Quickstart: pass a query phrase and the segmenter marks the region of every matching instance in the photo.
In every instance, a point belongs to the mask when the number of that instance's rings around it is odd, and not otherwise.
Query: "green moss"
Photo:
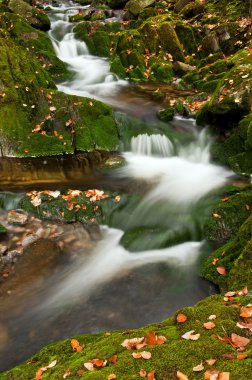
[[[206,371],[212,368],[204,362],[212,357],[218,360],[213,368],[229,372],[234,380],[246,380],[250,377],[251,365],[251,358],[242,361],[236,360],[227,360],[221,355],[229,353],[237,356],[234,348],[212,336],[214,332],[222,337],[234,333],[247,335],[235,325],[239,318],[239,308],[234,304],[225,304],[220,296],[212,296],[192,307],[179,310],[188,316],[188,320],[184,323],[177,323],[175,318],[169,318],[162,323],[150,325],[136,330],[114,331],[109,334],[100,333],[92,335],[87,334],[74,337],[85,346],[82,352],[76,353],[72,352],[70,339],[49,345],[41,350],[32,360],[0,375],[1,380],[29,379],[34,377],[37,369],[47,365],[56,359],[57,363],[55,367],[44,372],[43,378],[52,380],[62,378],[68,367],[71,372],[70,378],[78,378],[77,371],[84,368],[83,376],[92,379],[106,379],[112,372],[124,380],[130,380],[138,379],[140,369],[144,368],[148,373],[155,369],[157,379],[176,379],[178,370],[182,372],[191,378],[202,379],[202,373],[193,372],[193,368],[202,361]],[[166,344],[147,346],[143,349],[152,353],[151,360],[135,359],[131,356],[132,351],[120,346],[125,339],[145,336],[150,330],[167,338]],[[107,366],[95,371],[87,371],[82,364],[96,357],[107,360],[114,355],[118,355],[118,361],[113,364],[108,362]],[[216,327],[209,331],[203,328],[203,324],[211,314],[217,315],[215,321]],[[181,338],[182,334],[191,330],[201,334],[197,341],[189,341]],[[243,297],[243,303],[249,302],[249,297]],[[250,345],[246,351],[250,353]]]
[[[7,229],[1,224],[0,225],[0,236],[2,234],[6,234],[7,233]]]
[[[236,21],[239,18],[246,17],[248,16],[248,12],[250,5],[249,0],[224,0],[220,2],[221,1],[215,0],[209,0],[206,5],[207,11],[210,13],[212,13],[222,17],[223,18]]]
[[[126,76],[125,70],[123,65],[122,65],[121,61],[119,57],[115,57],[111,62],[110,64],[110,68],[111,72],[115,73],[116,74],[121,78],[125,78]]]
[[[212,217],[207,221],[205,228],[205,235],[209,241],[225,242],[233,236],[241,225],[248,217],[250,213],[250,209],[248,210],[246,205],[252,205],[252,194],[251,190],[247,191],[244,190],[233,195],[229,196],[227,200],[222,201],[216,205],[213,211]]]
[[[165,110],[161,110],[158,114],[159,119],[163,121],[168,122],[172,120],[173,120],[173,118],[175,114],[175,108],[170,106],[171,107],[166,108]]]
[[[245,286],[252,287],[252,271],[251,266],[252,262],[251,247],[252,242],[251,238],[252,226],[252,218],[250,215],[241,226],[235,236],[227,243],[215,251],[203,265],[202,273],[204,277],[217,284],[222,290],[231,289],[237,289]],[[223,266],[226,270],[227,274],[224,276],[219,274],[216,267]],[[213,265],[213,259],[218,259],[216,265]],[[237,227],[235,231],[237,231]]]
[[[183,22],[179,21],[175,23],[175,31],[182,46],[186,54],[196,54],[197,52],[197,44],[194,33],[193,28],[189,25]]]

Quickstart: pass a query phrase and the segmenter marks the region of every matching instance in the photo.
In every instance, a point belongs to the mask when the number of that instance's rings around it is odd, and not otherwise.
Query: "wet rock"
[[[24,276],[37,273],[39,274],[46,273],[50,268],[54,268],[60,255],[60,251],[57,243],[47,239],[40,239],[35,242],[31,243],[25,250],[23,254],[20,257],[18,265],[16,266],[16,270],[20,276]]]
[[[9,224],[13,224],[24,225],[28,222],[28,215],[25,211],[21,210],[12,210],[8,212],[8,215],[7,220]]]
[[[4,255],[7,251],[8,250],[8,246],[4,244],[0,244],[0,256]]]
[[[196,67],[188,64],[186,64],[182,62],[176,61],[173,65],[173,69],[175,72],[183,75],[185,73],[192,72],[190,71],[195,71],[196,69]]]
[[[23,248],[25,248],[39,239],[39,236],[36,234],[30,234],[26,236],[25,236],[21,243]]]
[[[218,37],[216,33],[214,32],[210,32],[202,41],[202,49],[207,53],[212,54],[216,53],[221,50],[219,43]]]
[[[177,13],[181,12],[184,7],[192,1],[190,0],[180,0],[176,1],[176,3],[174,9],[175,13]]]

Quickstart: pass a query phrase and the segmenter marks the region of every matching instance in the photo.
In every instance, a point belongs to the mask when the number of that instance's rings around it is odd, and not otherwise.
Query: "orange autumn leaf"
[[[243,360],[247,358],[248,356],[248,354],[244,353],[245,354],[241,354],[237,355],[237,360]]]
[[[106,366],[107,362],[105,359],[105,361],[101,359],[96,358],[89,361],[89,362],[93,364],[95,366],[99,368],[99,367],[103,367]]]
[[[113,380],[117,378],[118,377],[114,374],[110,374],[109,376],[108,374],[107,380]]]
[[[114,364],[117,362],[118,358],[118,356],[117,355],[114,355],[109,359],[109,363],[110,362]]]
[[[216,269],[219,274],[222,275],[226,275],[227,273],[225,267],[221,266],[218,266]]]
[[[77,372],[77,375],[81,375],[85,372],[84,371],[83,369],[79,369]]]
[[[249,339],[245,337],[240,336],[234,333],[232,334],[231,335],[231,339],[233,343],[234,344],[238,347],[240,348],[245,347],[250,343],[250,339]]]
[[[240,316],[244,318],[248,318],[252,317],[252,305],[248,305],[248,306],[241,308],[240,312]]]
[[[149,331],[146,336],[146,341],[147,345],[156,345],[156,335],[153,331]]]
[[[150,371],[152,372],[148,373],[147,378],[149,380],[156,380],[155,377],[155,372],[157,371],[153,370],[155,371]]]
[[[177,322],[182,323],[186,322],[188,319],[186,315],[181,313],[179,313],[176,318]]]
[[[204,328],[208,330],[210,330],[214,328],[215,327],[216,327],[215,323],[211,322],[207,322],[203,324]]]
[[[245,207],[248,212],[250,209],[250,205],[248,204],[246,204]]]
[[[145,338],[143,337],[139,338],[125,339],[121,345],[129,350],[132,349],[136,348],[137,350],[140,346],[142,348],[147,343],[144,343]]]
[[[165,343],[167,339],[166,338],[165,336],[157,336],[156,343],[157,345],[161,345]]]
[[[180,380],[189,380],[187,376],[181,372],[179,371],[177,371],[177,379]]]
[[[80,344],[78,341],[79,340],[73,339],[71,340],[71,344],[73,352],[81,352],[83,350],[83,346],[81,345]]]

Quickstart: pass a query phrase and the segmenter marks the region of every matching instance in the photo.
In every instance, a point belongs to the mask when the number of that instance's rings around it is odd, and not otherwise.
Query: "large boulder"
[[[130,0],[126,5],[127,10],[132,14],[135,16],[138,16],[143,10],[144,9],[152,5],[157,1],[154,0]]]
[[[26,2],[22,0],[9,0],[8,2],[8,6],[10,10],[22,17],[31,25],[36,28],[41,30],[46,31],[50,29],[50,21],[47,15],[45,14],[41,11],[39,11],[30,5]]]

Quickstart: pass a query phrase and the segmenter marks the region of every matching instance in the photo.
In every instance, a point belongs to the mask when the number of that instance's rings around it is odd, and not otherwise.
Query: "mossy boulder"
[[[209,219],[205,226],[205,235],[208,241],[211,241],[219,244],[227,241],[235,235],[239,228],[242,224],[249,216],[251,212],[250,210],[252,203],[252,189],[241,191],[236,191],[236,193],[231,195],[227,192],[221,201],[214,207],[212,215]]]
[[[252,217],[250,215],[236,232],[226,244],[214,251],[204,264],[202,271],[203,276],[219,286],[221,290],[244,288],[244,286],[252,287],[252,252],[251,247],[252,241],[251,237],[252,225]],[[225,268],[225,274],[220,274],[218,271],[219,266]]]
[[[55,53],[51,42],[48,36],[44,33],[32,27],[21,17],[13,13],[7,12],[1,13],[0,22],[0,26],[3,37],[7,37],[14,43],[27,51],[34,60],[38,61],[54,80],[63,80],[69,77],[69,73],[65,64],[60,60],[58,58]]]
[[[241,118],[249,112],[251,105],[252,71],[251,67],[252,59],[249,49],[243,49],[230,59],[229,64],[233,66],[219,82],[218,86],[211,99],[197,114],[197,123],[201,125],[208,124],[215,124],[216,133],[219,129],[219,133],[224,130],[228,130],[237,125]]]
[[[224,142],[215,142],[212,147],[212,155],[215,160],[224,165],[229,165],[236,173],[249,176],[252,172],[252,162],[251,160],[252,154],[251,135],[252,117],[251,111],[247,116],[242,119],[237,127],[232,130],[230,136],[228,136]]]
[[[240,306],[250,303],[250,297],[241,297],[225,303],[222,296],[211,296],[192,307],[184,308],[178,311],[186,316],[188,320],[184,323],[179,323],[176,319],[178,313],[162,322],[134,330],[114,331],[107,333],[89,334],[74,336],[84,348],[81,352],[73,352],[70,339],[51,344],[45,347],[31,359],[11,370],[5,372],[0,375],[0,380],[24,380],[34,378],[35,374],[39,368],[44,367],[57,359],[56,365],[43,372],[43,378],[52,380],[61,379],[67,372],[69,378],[86,377],[93,379],[107,379],[112,373],[124,380],[138,380],[140,371],[144,370],[148,373],[155,371],[156,379],[176,379],[178,370],[189,378],[202,379],[202,374],[208,370],[216,370],[222,372],[229,372],[233,380],[249,380],[251,370],[250,343],[244,351],[249,355],[245,360],[236,360],[238,354],[232,346],[218,337],[230,336],[234,333],[248,338],[247,332],[235,325],[239,320]],[[121,345],[125,340],[140,337],[146,337],[150,330],[159,336],[165,336],[166,342],[161,345],[148,345],[143,349],[151,353],[150,360],[134,359],[131,354],[136,350],[128,350]],[[93,371],[89,371],[82,365],[95,358],[99,358],[103,360],[108,360],[107,365]],[[194,341],[183,339],[181,335],[192,330],[199,334],[199,339]],[[208,319],[211,314],[216,316],[214,329],[208,331],[203,325]],[[200,372],[196,372],[192,369],[202,362],[205,369]],[[214,365],[210,365],[205,362],[212,358],[218,360]],[[233,358],[227,361],[226,357]],[[114,360],[109,361],[113,356]]]
[[[206,3],[206,10],[211,14],[215,14],[219,17],[227,19],[232,21],[236,21],[238,19],[243,17],[247,17],[252,12],[251,5],[251,1],[249,0],[222,0],[221,2],[217,0],[208,0]]]
[[[129,1],[128,1],[126,6],[127,10],[135,16],[138,16],[143,9],[148,7],[154,4],[155,2],[155,0],[131,0]]]
[[[9,9],[20,16],[22,16],[29,24],[35,28],[45,31],[49,30],[50,28],[50,21],[47,15],[41,11],[41,12],[27,3],[27,2],[20,0],[9,0],[8,5]]]
[[[103,206],[105,209],[113,210],[118,207],[118,201],[115,199],[118,193],[107,192],[96,190],[79,191],[75,190],[68,190],[70,191],[65,191],[55,197],[53,191],[51,194],[47,191],[35,192],[30,193],[22,198],[19,203],[19,207],[33,215],[42,219],[57,220],[57,221],[70,223],[77,222],[88,224],[101,223],[106,216],[103,211]],[[41,203],[34,207],[34,199],[39,203]]]
[[[129,0],[107,0],[105,1],[108,6],[113,9],[123,8],[127,2]]]

